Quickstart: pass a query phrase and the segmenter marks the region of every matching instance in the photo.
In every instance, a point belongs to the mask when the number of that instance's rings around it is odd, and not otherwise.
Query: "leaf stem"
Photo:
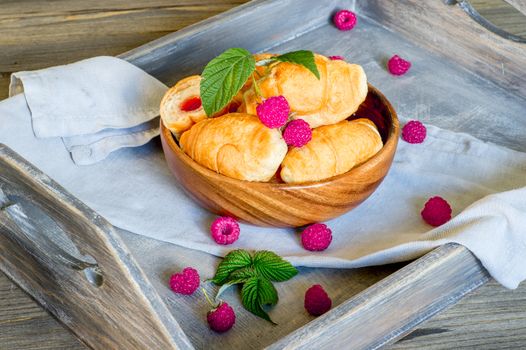
[[[212,302],[212,301],[208,295],[208,294],[203,286],[202,288],[201,288],[206,299],[209,304],[214,308],[216,308],[218,304],[216,301],[216,303]]]
[[[253,87],[254,85],[255,92],[257,97],[261,99],[263,99],[263,97],[260,89],[255,78],[254,79],[254,75],[252,75]]]

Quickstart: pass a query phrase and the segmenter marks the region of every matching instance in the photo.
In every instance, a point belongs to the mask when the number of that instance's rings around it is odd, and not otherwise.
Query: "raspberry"
[[[322,251],[326,249],[330,244],[332,240],[332,232],[325,224],[317,223],[307,227],[302,233],[301,236],[302,243],[304,248],[310,251]]]
[[[402,75],[406,73],[410,68],[411,67],[411,63],[410,62],[403,59],[397,55],[394,55],[394,56],[390,58],[387,65],[388,67],[389,72],[394,75]]]
[[[405,125],[402,130],[402,138],[407,142],[413,144],[417,144],[421,143],[425,140],[426,136],[426,128],[420,121],[412,120]]]
[[[266,126],[270,128],[279,128],[286,124],[290,112],[290,108],[288,103],[284,96],[276,96],[275,97],[271,97],[265,100],[260,104],[256,108],[257,115],[262,123]]]
[[[231,244],[236,241],[239,237],[240,233],[240,228],[238,223],[233,217],[219,217],[212,222],[210,229],[212,236],[216,243],[223,245],[227,245]]]
[[[170,288],[176,293],[185,295],[189,295],[193,294],[200,284],[200,277],[197,270],[190,267],[186,267],[181,273],[177,273],[172,275],[170,279]]]
[[[312,131],[308,123],[301,119],[297,119],[292,121],[288,123],[283,133],[283,137],[288,146],[289,145],[297,147],[301,147],[307,144],[312,138]]]
[[[314,316],[319,316],[330,310],[332,305],[332,301],[331,300],[321,285],[316,284],[312,286],[306,291],[305,295],[304,306],[308,313]]]
[[[345,59],[341,56],[337,55],[333,56],[329,56],[328,58],[331,60],[343,60]]]
[[[353,29],[357,22],[357,20],[356,15],[352,12],[348,10],[340,10],[334,15],[333,20],[334,23],[337,28],[342,31],[347,31]]]
[[[421,213],[422,218],[429,224],[436,227],[441,225],[445,223],[451,219],[452,210],[448,202],[444,199],[438,196],[436,196],[429,199],[426,203]]]
[[[210,311],[207,315],[207,321],[211,329],[219,333],[225,332],[232,328],[235,322],[236,317],[233,309],[226,302],[222,302],[216,309]]]

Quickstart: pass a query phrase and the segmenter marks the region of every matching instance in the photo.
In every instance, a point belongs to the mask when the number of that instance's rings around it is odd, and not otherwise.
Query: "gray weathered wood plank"
[[[434,350],[459,349],[522,349],[526,346],[526,286],[522,285],[516,290],[511,291],[504,288],[494,281],[492,281],[478,289],[455,305],[422,324],[419,329],[397,343],[387,348],[400,350],[405,349],[430,349]]]
[[[46,176],[4,145],[0,144],[0,236],[0,269],[68,326],[85,342],[95,349],[122,349],[165,348],[192,349],[190,342],[150,284],[111,225]],[[97,284],[91,277],[95,272],[101,274],[104,280]]]
[[[84,349],[85,347],[73,334],[65,330],[64,326],[58,321],[53,318],[33,300],[19,288],[12,283],[3,273],[0,273],[0,349],[5,350],[33,349],[46,350],[50,350],[61,349],[65,350]]]

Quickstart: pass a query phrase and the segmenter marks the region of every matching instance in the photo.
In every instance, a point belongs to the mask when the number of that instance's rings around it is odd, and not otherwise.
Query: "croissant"
[[[374,124],[370,120],[363,118],[351,121],[342,121],[336,124],[318,127],[313,130],[311,142],[300,148],[292,148],[286,156],[281,166],[281,179],[287,183],[298,183],[310,181],[317,181],[341,174],[366,161],[378,152],[383,146],[380,135]]]
[[[354,113],[365,99],[367,94],[367,78],[362,67],[355,64],[350,64],[342,60],[331,60],[321,55],[315,55],[315,60],[320,76],[319,80],[308,70],[300,65],[287,62],[283,62],[271,65],[269,73],[258,80],[258,85],[264,98],[281,95],[287,99],[295,119],[303,119],[313,128],[323,125],[328,125],[340,122]],[[256,106],[261,102],[253,88],[244,92],[244,100],[238,111],[256,115]]]
[[[197,75],[193,75],[183,79],[178,82],[166,92],[161,101],[160,114],[162,120],[165,126],[175,134],[178,135],[187,130],[196,123],[207,118],[207,116],[202,106],[200,95],[200,86],[201,76]]]
[[[177,136],[181,135],[185,131],[189,129],[196,123],[207,118],[207,116],[202,106],[200,95],[200,83],[203,78],[199,75],[194,75],[183,79],[178,82],[166,92],[161,102],[160,114],[164,124],[170,130]],[[213,116],[216,117],[226,113],[236,111],[241,104],[243,99],[243,93],[251,88],[253,81],[250,77],[239,92],[228,105]],[[257,80],[263,74],[266,68],[263,66],[258,66],[253,74]],[[272,54],[262,53],[264,54],[255,54],[254,57],[256,61],[267,59],[273,56]]]
[[[212,118],[201,121],[196,124],[189,130],[183,133],[180,139],[180,145],[183,151],[198,163],[218,173],[237,179],[251,181],[268,181],[273,177],[287,153],[287,146],[278,129],[271,129],[264,126],[256,116],[239,113],[231,113],[216,118]]]

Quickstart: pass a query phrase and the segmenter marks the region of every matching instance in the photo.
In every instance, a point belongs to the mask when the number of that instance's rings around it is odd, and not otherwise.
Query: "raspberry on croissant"
[[[340,122],[352,115],[367,96],[367,78],[362,67],[355,64],[350,64],[342,60],[331,60],[321,55],[315,55],[315,60],[321,79],[317,79],[315,75],[303,66],[287,62],[282,62],[270,65],[270,71],[257,82],[264,98],[282,95],[288,100],[294,119],[303,119],[313,128],[323,125],[328,125]],[[256,106],[261,102],[254,90],[250,89],[244,93],[244,100],[239,110],[251,114],[256,114]]]
[[[274,176],[287,152],[287,146],[279,130],[265,127],[256,116],[239,113],[232,113],[215,118],[206,119],[196,124],[189,130],[183,133],[180,139],[181,149],[196,162],[216,172],[237,179],[251,181],[268,181]]]
[[[288,153],[283,161],[280,175],[284,182],[291,183],[297,183],[323,180],[346,172],[366,161],[377,153],[383,145],[380,135],[374,124],[370,120],[363,118],[351,121],[342,121],[336,124],[318,127],[313,130],[311,142],[300,148],[292,148]]]

